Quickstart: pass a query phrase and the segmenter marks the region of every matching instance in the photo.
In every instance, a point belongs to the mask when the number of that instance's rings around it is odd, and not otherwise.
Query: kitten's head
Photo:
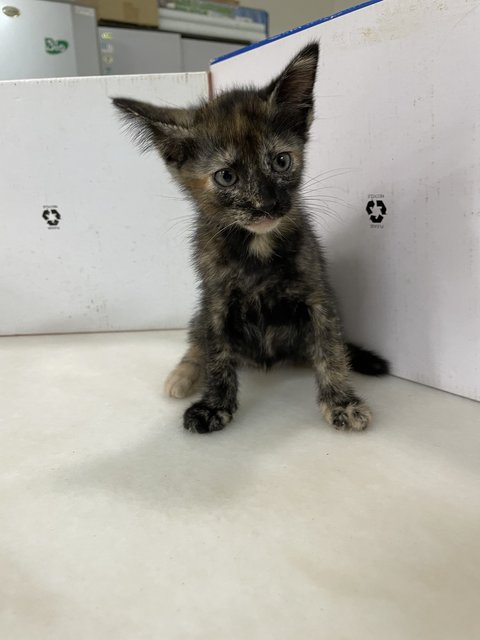
[[[315,42],[302,49],[278,77],[261,89],[247,88],[228,91],[195,108],[183,109],[158,107],[129,99],[117,98],[113,101],[133,130],[138,141],[143,149],[154,148],[158,150],[176,179],[197,203],[200,214],[222,227],[235,223],[255,233],[265,233],[274,229],[282,218],[292,210],[300,183],[303,163],[303,153],[313,112],[313,90],[318,59],[318,46]]]

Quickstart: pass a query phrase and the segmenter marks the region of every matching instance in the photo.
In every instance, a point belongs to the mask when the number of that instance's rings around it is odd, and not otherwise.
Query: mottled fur
[[[200,381],[203,387],[201,399],[188,408],[184,416],[184,426],[192,432],[204,433],[222,429],[231,419],[237,408],[237,367],[246,361],[267,368],[279,362],[307,362],[315,372],[320,407],[327,422],[338,428],[365,429],[370,422],[371,412],[349,385],[349,350],[356,369],[372,374],[385,373],[388,367],[384,360],[357,347],[345,345],[333,295],[328,281],[325,260],[299,196],[305,146],[313,113],[313,91],[318,59],[318,46],[313,43],[301,51],[278,77],[262,89],[245,88],[233,90],[191,109],[161,108],[120,97],[113,101],[137,134],[143,147],[158,149],[175,178],[196,205],[197,212],[194,242],[194,258],[201,285],[200,307],[191,322],[188,352],[166,381],[167,392],[174,397],[186,397]],[[218,183],[218,172],[223,169],[228,180],[236,178],[235,182],[226,186]]]

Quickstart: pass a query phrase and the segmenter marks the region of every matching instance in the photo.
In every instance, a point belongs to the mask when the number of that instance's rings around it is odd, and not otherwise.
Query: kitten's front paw
[[[190,395],[194,392],[200,376],[200,370],[198,364],[187,362],[180,362],[170,374],[165,381],[164,388],[166,394],[173,398],[184,398]]]
[[[325,403],[321,403],[322,412],[327,422],[332,425],[338,430],[350,430],[361,431],[365,430],[371,421],[372,415],[367,405],[359,400],[355,400],[343,405],[332,405]]]
[[[232,419],[232,413],[223,408],[216,408],[208,406],[204,401],[198,401],[188,408],[184,414],[184,428],[194,433],[207,433],[223,429]]]

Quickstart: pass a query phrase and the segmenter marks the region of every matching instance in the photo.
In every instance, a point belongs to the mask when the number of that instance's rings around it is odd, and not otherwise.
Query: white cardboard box
[[[277,74],[299,48],[315,37],[323,46],[317,86],[317,116],[309,149],[308,176],[319,176],[318,193],[335,215],[314,213],[330,259],[348,336],[389,356],[397,375],[480,400],[480,147],[477,124],[480,120],[480,58],[477,54],[480,25],[480,0],[376,0],[361,8],[295,31],[213,65],[212,76],[215,90],[246,82],[261,84]],[[184,327],[194,304],[194,278],[189,266],[188,225],[190,211],[155,154],[140,156],[127,135],[123,135],[108,96],[126,95],[158,103],[184,105],[207,95],[207,75],[191,74],[0,82],[0,105],[4,123],[0,153],[0,334],[146,329]],[[383,200],[388,210],[381,225],[372,225],[366,210],[369,201]]]
[[[189,265],[188,220],[193,213],[174,185],[160,158],[154,152],[142,156],[122,128],[119,117],[108,98],[116,96],[127,96],[167,105],[185,106],[207,96],[207,73],[141,76],[121,76],[0,82],[0,107],[3,122],[0,150],[0,334],[54,333],[184,327],[190,314],[195,296],[194,279]]]
[[[347,337],[387,355],[396,375],[480,400],[480,0],[376,0],[364,6],[277,37],[213,64],[211,68],[214,92],[242,83],[262,84],[274,77],[298,50],[313,39],[320,41],[321,52],[316,89],[316,117],[312,132],[307,173],[319,181],[310,183],[318,206],[313,214],[331,262],[332,278],[339,296]],[[383,202],[387,211],[380,224],[381,207],[376,202]],[[322,201],[332,212],[321,213]],[[373,220],[366,210],[371,200]]]

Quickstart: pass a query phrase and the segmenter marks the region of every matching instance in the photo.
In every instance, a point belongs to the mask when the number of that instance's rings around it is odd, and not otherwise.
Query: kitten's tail
[[[375,353],[358,346],[351,343],[346,343],[347,348],[350,361],[353,371],[367,375],[375,376],[386,375],[390,373],[390,366],[388,361]]]

